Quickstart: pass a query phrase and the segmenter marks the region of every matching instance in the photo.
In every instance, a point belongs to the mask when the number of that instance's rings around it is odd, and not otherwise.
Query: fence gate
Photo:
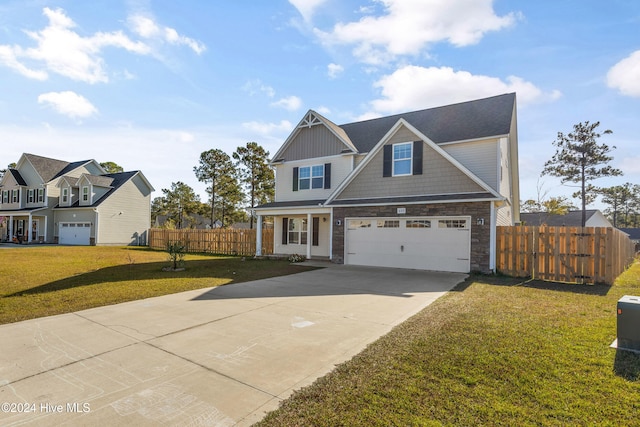
[[[560,282],[585,283],[603,283],[612,284],[616,277],[624,271],[633,261],[635,253],[634,246],[627,235],[613,228],[595,227],[562,227],[506,226],[497,228],[496,255],[496,266],[499,271],[511,276],[522,277],[531,277],[536,279]]]

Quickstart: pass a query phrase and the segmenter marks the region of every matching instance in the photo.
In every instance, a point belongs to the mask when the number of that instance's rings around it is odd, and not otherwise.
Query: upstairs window
[[[62,191],[62,203],[68,203],[68,188],[63,188]]]
[[[88,202],[89,200],[89,187],[87,186],[83,186],[82,189],[82,198],[83,202]]]
[[[9,201],[9,192],[8,190],[4,190],[2,193],[2,203],[8,203]]]
[[[19,203],[19,190],[15,189],[10,191],[12,191],[12,203]]]
[[[43,203],[44,201],[44,189],[38,189],[37,202],[39,203]]]
[[[35,201],[35,190],[33,189],[29,189],[28,192],[28,203],[34,203]]]
[[[293,167],[293,191],[316,189],[327,189],[331,188],[331,163],[325,163],[327,164],[301,167]]]
[[[399,144],[393,144],[393,176],[410,175],[412,174],[412,143],[403,143]]]

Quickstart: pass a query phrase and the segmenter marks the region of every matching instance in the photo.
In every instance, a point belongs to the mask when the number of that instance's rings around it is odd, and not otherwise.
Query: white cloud
[[[616,64],[610,69],[607,75],[607,83],[609,87],[619,90],[624,95],[635,97],[640,97],[640,50],[633,52],[633,53]]]
[[[27,67],[18,60],[16,56],[22,53],[22,49],[15,46],[13,47],[4,45],[0,45],[0,63],[8,67],[29,78],[43,81],[48,78],[48,74],[42,70],[34,70]]]
[[[175,45],[185,45],[199,55],[203,53],[206,49],[204,43],[180,34],[173,28],[169,27],[163,27],[158,25],[152,18],[138,14],[129,17],[128,22],[133,32],[146,39],[150,39]]]
[[[86,118],[98,113],[98,111],[86,98],[71,91],[66,91],[62,92],[50,92],[42,94],[38,96],[38,104],[47,104],[60,114],[66,115],[72,118]]]
[[[274,133],[289,132],[293,129],[293,125],[287,120],[283,120],[279,123],[269,123],[254,121],[242,123],[242,127],[256,133],[263,135],[270,135]]]
[[[322,106],[319,107],[314,110],[321,114],[326,116],[327,115],[331,114],[331,110],[328,107]]]
[[[256,79],[247,81],[242,87],[242,90],[246,92],[251,96],[253,96],[260,92],[265,94],[271,98],[275,96],[275,91],[272,87],[265,84],[259,79]]]
[[[474,75],[465,71],[455,71],[448,67],[433,67],[405,66],[388,75],[384,76],[373,85],[381,89],[382,98],[375,100],[370,103],[374,111],[367,113],[366,118],[384,114],[421,109],[513,92],[517,93],[519,105],[556,99],[562,95],[557,91],[545,93],[531,82],[526,81],[519,77],[511,76],[504,81],[498,78],[480,75]]]
[[[327,68],[329,77],[333,79],[338,77],[344,70],[344,67],[338,64],[330,63]]]
[[[283,98],[277,101],[270,104],[271,106],[283,108],[289,111],[294,111],[299,109],[302,105],[302,101],[299,97],[295,96],[288,96],[290,97]]]
[[[309,22],[311,19],[316,9],[327,1],[325,0],[288,0],[298,11],[302,16],[305,21]]]
[[[331,31],[326,32],[316,28],[315,33],[326,45],[354,45],[353,54],[363,62],[376,65],[383,64],[401,55],[417,55],[431,44],[445,41],[457,47],[475,44],[488,32],[500,30],[513,24],[518,16],[513,13],[502,16],[496,15],[492,7],[493,0],[378,0],[383,6],[386,13],[381,16],[364,16],[359,21],[336,24]]]

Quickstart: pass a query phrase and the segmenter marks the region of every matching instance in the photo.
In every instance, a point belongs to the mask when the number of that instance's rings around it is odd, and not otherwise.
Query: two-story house
[[[21,157],[14,168],[7,171],[0,182],[0,215],[6,219],[0,240],[24,243],[53,243],[79,245],[133,245],[146,244],[146,238],[150,223],[150,201],[153,188],[140,171],[107,174],[96,160],[68,162],[25,153]]]
[[[271,160],[276,172],[276,201],[255,208],[259,226],[264,216],[274,216],[274,253],[278,255],[295,254],[328,259],[336,263],[462,272],[476,271],[489,272],[495,269],[496,226],[513,224],[519,221],[519,194],[516,95],[512,93],[499,96],[341,125],[337,125],[315,111],[308,111]],[[256,254],[262,254],[262,240],[259,231]]]

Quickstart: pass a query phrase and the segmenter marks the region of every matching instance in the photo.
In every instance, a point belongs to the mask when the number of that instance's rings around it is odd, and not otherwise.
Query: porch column
[[[13,219],[13,215],[10,215],[9,218],[9,223],[8,228],[9,234],[8,239],[9,237],[9,242],[12,242],[13,240]]]
[[[308,212],[307,217],[307,235],[306,254],[306,258],[311,260],[312,235],[313,237],[312,230],[313,232],[312,218],[312,214]]]
[[[32,215],[31,211],[28,216],[28,226],[24,228],[26,228],[28,234],[27,242],[25,243],[29,244],[33,239],[32,221],[33,221]]]
[[[262,215],[257,215],[256,234],[256,257],[262,256]]]
[[[48,222],[48,216],[46,215],[44,215],[44,233],[42,233],[43,235],[43,242],[46,243],[47,241]]]

